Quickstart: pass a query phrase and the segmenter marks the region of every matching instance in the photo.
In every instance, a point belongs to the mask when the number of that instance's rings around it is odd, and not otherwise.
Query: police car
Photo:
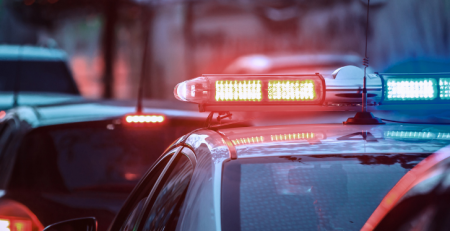
[[[203,126],[204,116],[187,106],[165,101],[145,101],[141,113],[135,113],[135,102],[109,101],[86,101],[77,103],[65,103],[42,106],[24,106],[15,108],[0,116],[0,230],[23,231],[37,231],[53,223],[74,217],[95,216],[100,221],[99,230],[106,230],[128,196],[141,177],[165,149],[178,137],[194,129]]]
[[[325,79],[320,73],[299,75],[207,75],[180,83],[175,88],[175,97],[179,100],[198,104],[200,111],[209,111],[208,126],[191,132],[181,137],[166,150],[144,176],[130,195],[112,224],[110,230],[182,230],[203,231],[220,230],[225,231],[246,230],[360,230],[388,193],[406,173],[450,143],[450,125],[446,125],[450,95],[449,89],[450,79],[448,74],[386,74],[376,73],[367,80],[367,86],[361,89],[362,77],[360,69],[353,67],[346,67],[336,71],[333,79]],[[239,127],[239,123],[226,122],[230,118],[276,113],[280,111],[292,111],[298,120],[289,124],[268,126],[261,122],[261,116],[252,121],[263,125],[248,127]],[[70,228],[79,228],[83,230],[94,230],[96,226],[95,218],[80,218],[51,225],[46,230],[64,230]],[[344,121],[361,109],[361,95],[367,89],[366,109],[375,113],[361,113]],[[278,114],[277,118],[271,118],[270,123],[283,122],[284,116]],[[238,111],[248,111],[244,116],[238,116]],[[420,117],[420,113],[435,117]],[[444,125],[433,124],[429,121],[440,122]],[[318,124],[316,118],[325,118]],[[438,108],[433,113],[425,111]]]

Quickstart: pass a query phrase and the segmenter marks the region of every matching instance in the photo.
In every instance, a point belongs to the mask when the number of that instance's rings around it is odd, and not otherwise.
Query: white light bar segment
[[[386,83],[386,90],[385,88],[387,94],[385,100],[392,101],[415,100],[432,100],[436,99],[437,95],[437,84],[435,79],[431,78],[394,78],[392,79],[388,79]]]
[[[296,80],[270,80],[268,87],[268,97],[270,101],[282,101],[280,100],[297,101],[312,100],[316,98],[316,93],[314,87],[314,81],[310,80],[302,80],[304,81]]]
[[[439,80],[440,94],[440,98],[444,100],[450,100],[450,78],[440,78]]]
[[[261,89],[262,87],[261,80],[218,80],[214,82],[216,87],[215,94],[215,100],[219,102],[222,101],[262,101],[262,93]]]

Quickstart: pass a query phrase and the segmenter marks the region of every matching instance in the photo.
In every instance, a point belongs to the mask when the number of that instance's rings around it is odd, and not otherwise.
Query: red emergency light
[[[166,119],[164,115],[150,114],[128,114],[130,115],[126,115],[124,118],[125,123],[130,124],[159,124],[163,123]]]
[[[325,98],[325,82],[323,77],[319,74],[308,74],[304,75],[206,75],[179,83],[174,90],[174,95],[178,100],[195,103],[199,104],[204,111],[213,111],[219,109],[229,109],[234,106],[234,109],[239,108],[244,110],[250,106],[280,106],[317,105],[322,104]]]

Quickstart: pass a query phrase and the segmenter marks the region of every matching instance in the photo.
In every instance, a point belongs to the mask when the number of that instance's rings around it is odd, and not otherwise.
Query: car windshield
[[[79,94],[74,81],[66,64],[61,61],[12,61],[0,60],[0,70],[2,70],[0,74],[0,92],[14,91],[16,87],[19,92],[47,92],[56,93]]]
[[[77,191],[112,191],[129,192],[151,165],[173,141],[192,130],[193,126],[178,126],[168,125],[146,128],[102,123],[88,122],[39,128],[27,135],[24,140],[19,151],[19,158],[14,183],[24,185],[30,188],[39,189],[46,192],[55,191],[66,191],[70,192]]]
[[[239,230],[243,231],[264,230],[278,231],[285,230],[360,230],[366,221],[392,187],[399,181],[402,176],[429,154],[389,154],[366,155],[325,155],[246,158],[224,162],[222,193],[222,227],[224,231]]]

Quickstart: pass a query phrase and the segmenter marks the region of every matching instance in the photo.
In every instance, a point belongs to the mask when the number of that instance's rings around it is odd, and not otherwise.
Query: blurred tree
[[[103,98],[114,98],[113,94],[114,78],[113,73],[116,50],[116,25],[128,15],[121,14],[123,9],[136,8],[139,4],[132,0],[4,0],[4,5],[6,10],[11,12],[13,16],[22,22],[35,28],[43,28],[51,30],[59,21],[82,15],[97,14],[103,15],[103,26],[101,44],[104,65],[102,78],[104,87],[103,94]],[[36,37],[34,43],[38,43]],[[33,41],[25,41],[25,43],[29,43]]]

